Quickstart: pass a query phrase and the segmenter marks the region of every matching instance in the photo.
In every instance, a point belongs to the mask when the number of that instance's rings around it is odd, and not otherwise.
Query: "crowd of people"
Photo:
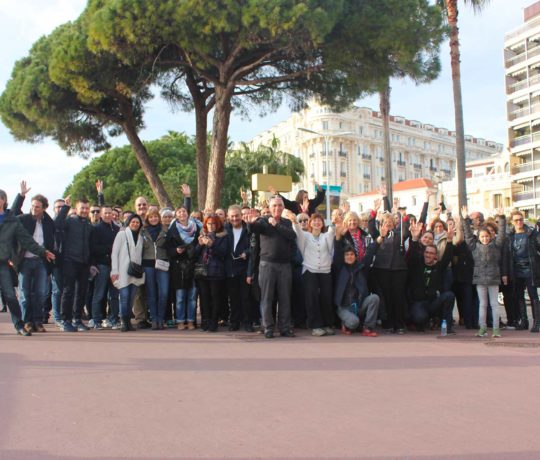
[[[536,225],[528,226],[521,211],[512,211],[507,220],[502,209],[489,219],[464,207],[456,214],[448,213],[443,203],[429,210],[429,191],[420,216],[411,215],[396,201],[390,203],[383,190],[370,211],[358,214],[345,205],[333,211],[329,226],[316,208],[325,200],[325,192],[319,185],[314,199],[303,189],[292,202],[271,188],[268,200],[258,208],[249,207],[245,191],[241,193],[241,204],[214,210],[192,211],[189,185],[182,185],[183,203],[175,209],[157,207],[141,196],[134,201],[134,211],[106,204],[102,181],[96,181],[97,203],[80,198],[72,204],[70,196],[53,202],[53,218],[48,214],[49,200],[39,193],[31,198],[30,213],[22,214],[22,206],[30,189],[24,181],[10,210],[6,193],[0,189],[0,290],[5,312],[8,308],[17,333],[24,336],[47,331],[44,325],[53,321],[63,332],[80,332],[110,328],[128,332],[135,328],[158,330],[169,328],[215,332],[221,327],[233,331],[259,332],[269,339],[277,335],[294,338],[294,329],[309,328],[314,336],[357,333],[374,338],[382,331],[399,334],[439,329],[443,323],[447,334],[455,334],[458,327],[477,330],[477,337],[501,337],[501,329],[529,329],[525,290],[530,300],[533,319],[531,332],[540,332],[540,305],[536,288],[540,283],[540,234]],[[499,296],[503,298],[506,322],[501,321]]]

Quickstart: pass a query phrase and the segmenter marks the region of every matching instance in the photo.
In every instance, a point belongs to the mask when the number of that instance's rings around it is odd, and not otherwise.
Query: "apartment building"
[[[509,146],[512,155],[516,156],[519,162],[512,170],[514,184],[513,193],[514,206],[532,216],[540,216],[540,2],[537,2],[524,9],[524,22],[521,26],[505,35],[504,48],[504,59],[506,82],[508,131]]]
[[[280,140],[280,149],[302,158],[307,171],[302,184],[297,185],[312,191],[312,181],[325,185],[341,187],[342,197],[368,192],[380,187],[384,180],[383,128],[380,112],[364,107],[354,107],[339,114],[312,101],[308,108],[294,114],[287,120],[258,135],[248,143],[253,148],[262,145],[268,145],[274,136]],[[410,179],[427,178],[437,183],[454,177],[456,165],[455,132],[429,124],[399,116],[390,116],[393,184]],[[502,144],[466,135],[466,161],[485,158],[502,151]]]

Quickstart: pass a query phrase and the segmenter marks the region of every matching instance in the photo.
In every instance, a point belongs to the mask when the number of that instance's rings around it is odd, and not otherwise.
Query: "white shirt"
[[[234,241],[233,246],[233,251],[237,250],[236,249],[236,247],[240,239],[242,231],[242,227],[238,228],[234,228],[234,227],[232,228],[233,232]]]
[[[44,241],[43,229],[41,220],[37,220],[36,223],[34,232],[33,237],[37,244],[43,247]],[[24,255],[25,258],[32,258],[36,257],[36,256],[33,252],[26,251]]]

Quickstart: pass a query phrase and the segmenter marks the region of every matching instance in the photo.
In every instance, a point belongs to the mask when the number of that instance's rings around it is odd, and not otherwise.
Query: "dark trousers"
[[[332,327],[334,324],[334,311],[332,303],[332,277],[331,273],[312,273],[306,270],[302,276],[304,291],[305,306],[307,314],[308,325],[311,329],[326,327]]]
[[[516,305],[514,302],[514,287],[512,282],[507,285],[501,285],[500,289],[503,294],[504,304],[507,320],[507,324],[510,326],[515,326],[517,321],[519,320],[519,313],[516,309]]]
[[[225,296],[226,285],[225,280],[212,280],[205,278],[201,278],[197,280],[197,288],[200,296],[201,318],[201,324],[203,325],[208,324],[210,328],[217,327],[219,316]]]
[[[291,310],[290,306],[292,277],[292,269],[290,263],[278,263],[261,261],[259,265],[259,284],[261,291],[261,302],[260,302],[262,322],[264,329],[273,330],[275,323],[272,308],[272,303],[276,297],[278,301],[278,327],[281,332],[289,331],[291,326]]]
[[[292,282],[291,305],[291,313],[294,324],[296,327],[305,326],[307,316],[304,292],[304,284],[302,280],[302,267],[293,266],[292,271]]]
[[[374,269],[374,276],[377,286],[377,293],[383,301],[385,306],[387,315],[386,324],[387,328],[399,329],[404,328],[404,323],[407,313],[406,288],[407,276],[407,270],[397,270],[395,271],[383,269]]]
[[[514,287],[514,305],[516,306],[519,316],[515,318],[522,321],[528,319],[526,304],[524,294],[526,288],[532,305],[532,301],[538,301],[538,295],[536,287],[533,284],[531,278],[519,278],[515,277],[513,281]]]
[[[242,323],[247,324],[252,322],[250,311],[250,303],[249,296],[250,286],[247,284],[245,275],[239,275],[227,279],[227,289],[230,307],[230,323],[237,326]]]
[[[2,293],[4,301],[10,312],[13,325],[14,325],[15,329],[21,329],[24,325],[21,315],[21,308],[14,289],[13,280],[7,261],[0,261],[0,289]]]
[[[411,319],[418,329],[423,329],[426,323],[429,319],[434,317],[444,319],[446,320],[448,329],[452,329],[452,314],[455,298],[454,293],[448,291],[440,294],[436,299],[420,301],[412,301],[410,307],[410,315]]]
[[[477,306],[473,304],[473,287],[472,283],[454,281],[453,286],[453,290],[456,299],[459,315],[463,320],[466,328],[471,329],[476,327],[478,322],[478,310]]]
[[[64,279],[63,282],[64,288],[63,288],[61,304],[61,315],[63,321],[81,321],[82,317],[82,312],[86,299],[86,294],[88,283],[89,269],[89,265],[64,259],[63,270]]]

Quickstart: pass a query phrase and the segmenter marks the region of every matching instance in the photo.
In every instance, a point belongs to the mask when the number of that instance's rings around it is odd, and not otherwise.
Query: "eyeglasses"
[[[519,218],[517,219],[513,219],[513,222],[523,222],[524,220],[523,218]]]
[[[308,222],[308,219],[302,219],[298,220],[299,223],[303,223]]]
[[[100,210],[91,210],[90,212],[93,214],[97,214],[100,213]]]

